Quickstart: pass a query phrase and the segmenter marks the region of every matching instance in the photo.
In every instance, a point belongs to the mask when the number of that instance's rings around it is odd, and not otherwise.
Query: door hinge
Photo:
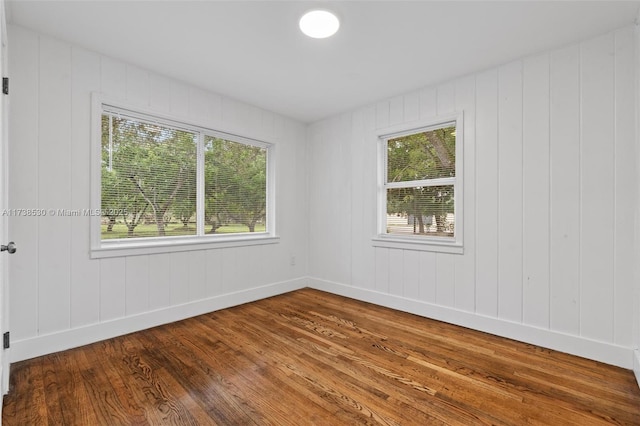
[[[10,346],[10,332],[5,332],[3,335],[3,347],[4,349],[8,349]]]
[[[3,77],[2,82],[2,88],[3,94],[8,95],[9,93],[9,78],[7,77]]]

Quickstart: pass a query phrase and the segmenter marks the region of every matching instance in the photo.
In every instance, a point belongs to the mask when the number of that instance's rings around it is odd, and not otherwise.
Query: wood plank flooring
[[[565,425],[640,424],[640,391],[631,371],[309,289],[302,290],[78,348],[13,364],[10,392],[4,399],[3,425],[317,425],[364,424],[372,425],[483,424],[512,425],[531,424]]]

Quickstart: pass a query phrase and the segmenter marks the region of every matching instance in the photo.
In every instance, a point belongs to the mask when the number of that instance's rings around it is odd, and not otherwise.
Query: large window
[[[412,248],[418,248],[416,244],[426,244],[429,248],[447,246],[461,246],[461,207],[462,179],[460,175],[462,170],[461,118],[449,119],[407,128],[391,129],[380,135],[380,144],[379,225],[379,239],[383,241],[395,241],[413,244]]]
[[[268,181],[270,173],[269,160],[270,144],[101,104],[100,109],[100,153],[99,204],[94,210],[94,251],[118,249],[160,247],[172,249],[181,245],[208,243],[249,241],[273,236],[272,205]]]

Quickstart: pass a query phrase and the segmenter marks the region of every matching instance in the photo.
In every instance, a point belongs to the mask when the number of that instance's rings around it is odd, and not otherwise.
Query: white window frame
[[[463,112],[450,115],[444,115],[424,120],[387,127],[377,131],[378,144],[377,185],[377,210],[376,235],[373,239],[373,245],[381,247],[460,254],[463,254],[463,206],[464,192],[463,183],[464,157],[464,137]],[[387,183],[387,141],[391,139],[445,127],[454,124],[456,128],[456,151],[455,177],[426,180],[422,183],[429,185],[441,184],[454,185],[454,220],[455,225],[453,237],[417,236],[405,236],[386,233],[387,219],[387,188],[402,187],[402,183]]]
[[[101,126],[102,114],[106,112],[120,112],[128,117],[135,118],[199,134],[198,140],[197,163],[198,183],[196,200],[198,215],[197,235],[186,236],[148,237],[128,239],[102,240],[101,233],[101,215],[90,215],[91,237],[90,258],[102,258],[196,250],[277,243],[279,239],[276,233],[275,206],[275,145],[264,141],[206,127],[164,114],[109,99],[98,93],[92,93],[91,152],[91,193],[90,212],[99,212],[101,208]],[[204,219],[200,218],[204,209],[205,200],[202,186],[204,178],[204,136],[211,136],[248,145],[265,148],[267,152],[266,201],[266,232],[261,232],[226,234],[204,234]]]

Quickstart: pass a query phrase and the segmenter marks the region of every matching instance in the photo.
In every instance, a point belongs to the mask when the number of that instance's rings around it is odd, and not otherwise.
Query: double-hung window
[[[92,208],[87,214],[92,216],[92,256],[97,257],[194,249],[198,245],[207,244],[211,247],[272,242],[275,236],[273,226],[272,145],[263,142],[99,102],[94,135],[100,142],[94,144],[93,186],[94,192]]]
[[[405,126],[396,127],[382,130],[379,135],[378,232],[373,244],[392,247],[462,253],[462,115]]]

